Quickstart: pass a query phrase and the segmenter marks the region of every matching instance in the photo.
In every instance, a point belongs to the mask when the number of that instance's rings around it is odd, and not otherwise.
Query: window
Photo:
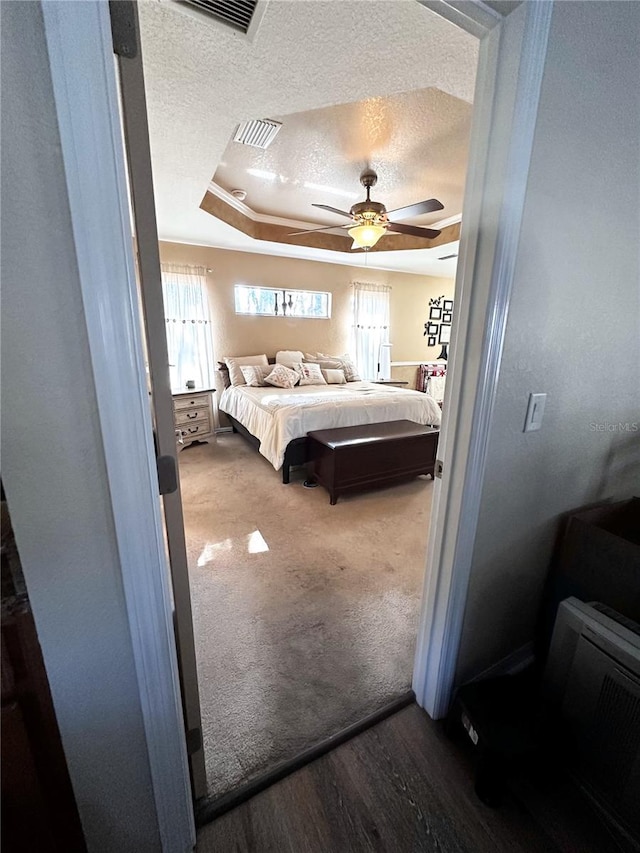
[[[170,267],[162,265],[162,282],[171,385],[172,389],[184,390],[188,380],[193,380],[197,387],[211,387],[214,380],[214,364],[212,336],[205,273],[204,269],[185,267]]]
[[[389,343],[390,287],[386,286],[360,282],[355,282],[353,302],[353,341],[357,366],[363,379],[368,380],[375,380],[379,378],[381,364],[389,360],[389,349],[382,346]]]
[[[235,313],[240,314],[274,316],[284,316],[304,318],[329,319],[331,315],[331,293],[325,292],[269,288],[246,285],[235,285]]]

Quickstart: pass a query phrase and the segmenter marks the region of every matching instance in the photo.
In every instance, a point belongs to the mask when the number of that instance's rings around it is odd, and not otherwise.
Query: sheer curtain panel
[[[378,380],[379,366],[382,355],[382,344],[389,343],[390,303],[390,294],[391,290],[390,286],[361,282],[353,282],[353,314],[354,318],[353,335],[356,362],[362,379],[369,380]]]
[[[162,279],[171,385],[173,390],[186,390],[186,382],[192,379],[197,387],[212,387],[215,378],[212,334],[206,283],[206,270],[201,268],[181,267],[162,265]]]

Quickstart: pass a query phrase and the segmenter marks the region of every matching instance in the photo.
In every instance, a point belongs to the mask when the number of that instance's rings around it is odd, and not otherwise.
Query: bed
[[[225,388],[220,397],[219,407],[228,417],[234,429],[251,442],[276,470],[282,469],[283,483],[289,483],[290,467],[304,464],[308,459],[308,446],[307,433],[314,430],[400,420],[408,420],[427,425],[440,426],[441,410],[433,398],[421,392],[363,381],[338,385],[316,385],[282,389],[271,387],[252,387],[241,385]]]

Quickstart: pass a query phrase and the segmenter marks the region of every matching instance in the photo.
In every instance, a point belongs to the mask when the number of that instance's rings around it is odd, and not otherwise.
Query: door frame
[[[123,158],[115,85],[108,4],[94,3],[97,12],[90,32],[79,33],[77,20],[64,4],[44,2],[43,7],[69,192],[99,408],[98,416],[105,445],[111,495],[149,755],[149,765],[164,849],[178,850],[193,842],[193,820],[170,600],[164,562],[158,500],[135,481],[141,458],[150,471],[153,461],[147,391],[143,367]],[[444,479],[436,481],[423,605],[413,684],[419,702],[434,718],[446,713],[453,686],[486,459],[486,451],[497,384],[552,8],[552,2],[529,2],[508,17],[521,16],[521,26],[509,26],[501,19],[481,37],[472,144],[456,289],[457,305],[440,451],[444,466]],[[121,232],[102,227],[100,210],[105,201],[80,179],[95,172],[97,161],[116,169]],[[123,305],[121,288],[95,287],[94,262],[97,240],[104,258],[116,256],[127,283],[127,299]],[[96,45],[101,55],[101,78],[90,99],[78,69],[80,47],[94,64]],[[131,513],[142,512],[154,514],[155,524],[142,524],[133,536]],[[505,62],[516,49],[520,71],[512,81],[504,75]],[[507,104],[512,106],[512,120],[497,127],[491,119]],[[101,125],[102,158],[96,158],[96,123]],[[441,14],[462,4],[430,3]],[[95,93],[103,91],[108,105]]]
[[[523,3],[504,18],[480,2],[451,3],[446,0],[421,0],[427,7],[480,38],[472,130],[455,293],[456,304],[439,450],[443,473],[434,488],[423,595],[412,683],[417,701],[435,720],[447,714],[456,684],[456,667],[461,640],[477,525],[481,505],[492,416],[495,403],[535,129],[553,6],[552,0]]]
[[[195,828],[167,561],[163,535],[148,389],[146,384],[132,235],[109,10],[108,2],[86,2],[79,16],[74,4],[43,0],[42,11],[76,252],[85,320],[112,511],[147,748],[149,770],[163,851],[187,851],[195,846]]]
[[[136,243],[137,275],[145,336],[148,373],[157,455],[174,461],[175,481],[161,498],[173,596],[173,620],[176,642],[193,800],[205,797],[207,792],[206,773],[202,735],[201,714],[184,520],[177,460],[176,434],[170,378],[159,250],[139,20],[135,3],[120,1],[110,5],[112,30],[119,75],[119,93],[131,210]]]

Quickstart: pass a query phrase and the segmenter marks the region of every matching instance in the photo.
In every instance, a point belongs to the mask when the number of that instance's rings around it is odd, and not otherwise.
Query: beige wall
[[[397,286],[393,287],[391,298],[391,340],[393,344],[392,361],[432,361],[436,359],[441,350],[441,345],[427,347],[427,338],[423,336],[425,323],[429,316],[429,298],[443,296],[447,299],[453,299],[455,283],[453,279],[405,275]]]
[[[335,354],[346,352],[350,349],[351,299],[350,283],[356,279],[391,285],[391,340],[393,344],[392,357],[394,361],[422,361],[436,358],[441,348],[428,348],[423,333],[428,314],[429,297],[445,294],[449,298],[453,292],[453,280],[242,252],[166,242],[160,242],[161,262],[202,266],[213,271],[207,275],[216,357],[262,353],[273,355],[280,349],[299,349],[305,351],[319,351]],[[330,320],[253,317],[234,314],[234,285],[241,283],[273,287],[329,291],[332,295],[332,316]],[[410,374],[414,382],[415,368],[408,368]],[[394,377],[398,371],[406,373],[407,369],[395,368]]]
[[[455,279],[405,275],[392,290],[391,299],[391,322],[392,360],[396,362],[417,361],[421,362],[436,360],[441,351],[441,344],[428,348],[424,325],[429,316],[429,299],[442,296],[448,299],[454,299]],[[410,387],[416,387],[418,368],[413,365],[393,365],[391,374],[393,379],[407,381]]]

